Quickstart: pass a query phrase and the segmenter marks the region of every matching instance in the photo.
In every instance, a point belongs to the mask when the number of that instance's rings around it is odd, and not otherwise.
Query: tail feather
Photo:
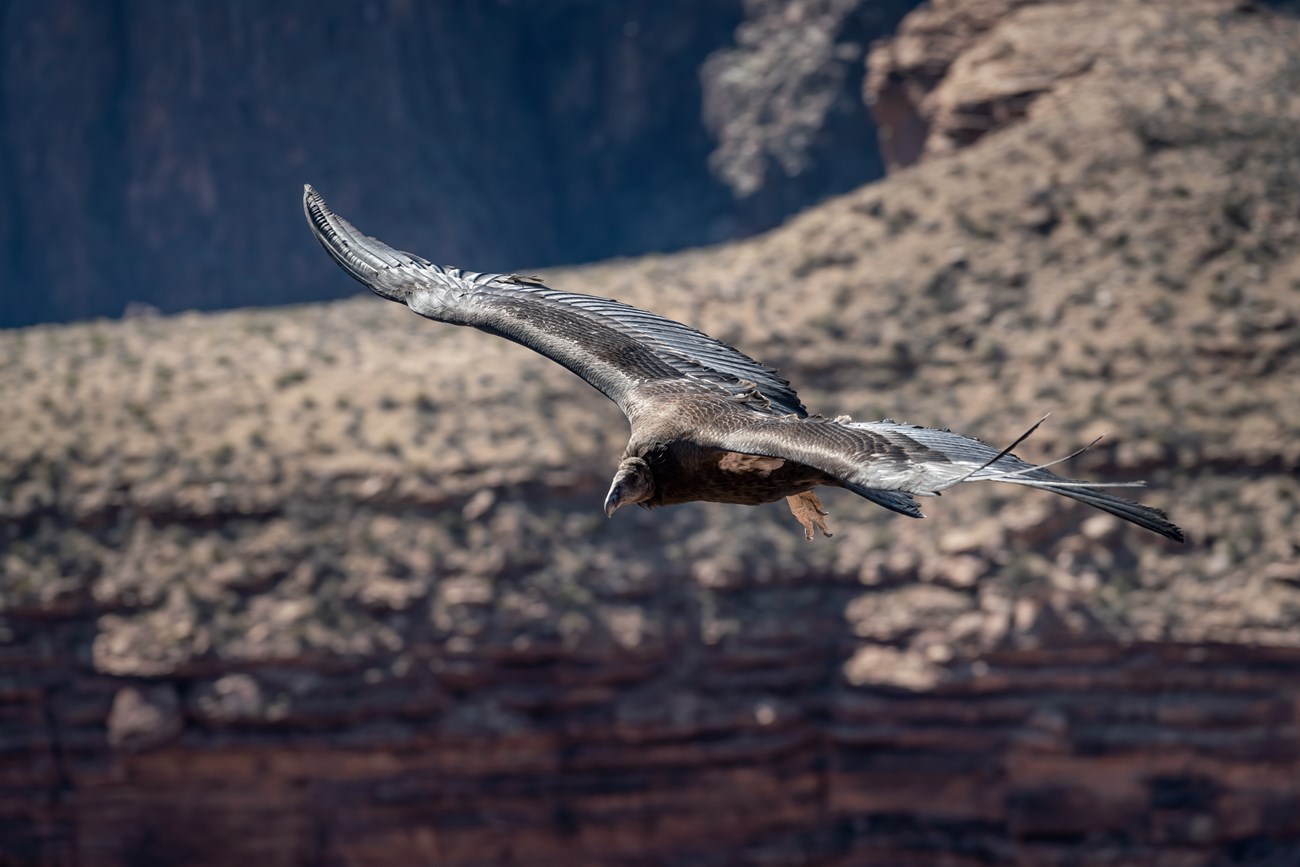
[[[1048,469],[1074,457],[1091,447],[1096,441],[1064,458],[1043,464],[1029,464],[1010,452],[1038,428],[1041,419],[1008,448],[1000,450],[973,438],[950,432],[892,422],[854,423],[851,427],[870,430],[903,447],[913,458],[914,494],[935,494],[964,482],[997,481],[1050,491],[1097,508],[1175,541],[1184,542],[1184,532],[1171,522],[1164,512],[1114,495],[1098,489],[1112,487],[1144,487],[1146,482],[1097,483],[1064,478]]]
[[[1092,506],[1178,542],[1184,542],[1184,532],[1171,522],[1163,511],[1103,492],[1087,486],[1071,485],[1048,485],[1031,482],[1013,482],[1052,491]]]

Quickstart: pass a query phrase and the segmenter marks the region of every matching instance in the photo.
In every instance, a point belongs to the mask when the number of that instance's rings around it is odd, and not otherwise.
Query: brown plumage
[[[604,503],[607,516],[630,502],[652,507],[699,501],[752,505],[785,499],[811,539],[814,526],[827,535],[825,512],[812,489],[819,486],[844,488],[903,515],[923,517],[912,496],[932,496],[965,481],[999,481],[1050,490],[1104,510],[1179,542],[1184,535],[1162,512],[1100,491],[1098,484],[1062,479],[1043,466],[1034,466],[972,438],[945,431],[886,421],[861,423],[810,415],[788,382],[776,372],[723,343],[685,325],[615,301],[551,289],[536,278],[471,272],[441,267],[365,236],[333,212],[309,185],[304,192],[304,211],[314,234],[338,265],[381,297],[402,303],[426,318],[458,325],[469,325],[527,346],[576,373],[618,405],[631,423],[631,435]]]

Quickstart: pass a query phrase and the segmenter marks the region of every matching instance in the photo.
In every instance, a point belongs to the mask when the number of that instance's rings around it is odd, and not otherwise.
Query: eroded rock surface
[[[1174,103],[1191,96],[1180,90],[1178,79],[1188,76],[1204,80],[1224,75],[1222,51],[1196,52],[1194,46],[1218,40],[1220,20],[1237,15],[1265,14],[1262,8],[1244,0],[1191,0],[1183,4],[1145,3],[1135,0],[1107,3],[1024,0],[935,0],[908,16],[896,35],[872,47],[864,93],[880,127],[882,156],[891,170],[965,147],[990,132],[1027,117],[1041,97],[1054,93],[1059,100],[1070,101],[1075,79],[1087,78],[1087,89],[1108,78],[1116,88],[1137,79],[1152,83]],[[1175,63],[1167,63],[1164,48],[1182,46]]]

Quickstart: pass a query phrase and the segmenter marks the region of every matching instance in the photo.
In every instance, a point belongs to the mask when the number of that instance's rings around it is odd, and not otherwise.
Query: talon
[[[806,539],[810,541],[814,539],[814,527],[822,533],[825,537],[829,538],[833,535],[829,530],[825,519],[828,515],[817,497],[811,490],[786,498],[792,514],[803,527]]]

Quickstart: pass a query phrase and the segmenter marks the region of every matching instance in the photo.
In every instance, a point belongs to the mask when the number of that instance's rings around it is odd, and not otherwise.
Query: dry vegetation
[[[830,496],[835,540],[808,546],[783,508],[686,507],[604,521],[597,504],[625,432],[617,410],[560,368],[492,337],[428,323],[370,297],[327,305],[37,328],[0,335],[0,393],[7,410],[0,477],[4,609],[13,620],[96,616],[93,665],[104,672],[158,674],[221,661],[396,657],[413,647],[480,648],[531,642],[600,650],[661,639],[666,628],[656,599],[699,598],[740,586],[842,587],[858,599],[846,612],[861,637],[951,660],[1016,641],[1044,617],[1096,638],[1296,644],[1300,597],[1300,399],[1300,151],[1300,56],[1264,15],[1206,15],[1168,3],[1127,21],[1088,71],[1047,88],[1025,122],[824,206],[761,238],[713,249],[552,273],[553,285],[624,299],[699,326],[784,369],[813,409],[942,425],[1003,442],[1047,410],[1054,416],[1021,454],[1046,459],[1110,431],[1072,470],[1083,476],[1150,479],[1145,499],[1168,510],[1192,538],[1182,549],[1051,496],[995,487],[966,489],[929,504],[927,522],[895,518],[849,496]],[[986,54],[1014,66],[1016,41],[1045,39],[1029,8]],[[341,280],[322,256],[321,280]]]

